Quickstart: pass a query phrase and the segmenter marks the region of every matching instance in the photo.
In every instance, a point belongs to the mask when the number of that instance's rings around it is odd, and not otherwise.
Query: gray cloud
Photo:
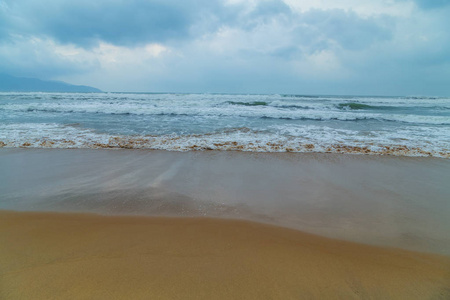
[[[225,26],[247,30],[252,30],[257,26],[277,20],[295,27],[296,33],[299,37],[298,42],[306,43],[310,42],[315,43],[320,48],[330,41],[334,41],[347,48],[356,49],[361,48],[377,40],[389,37],[389,32],[379,19],[362,19],[354,13],[339,10],[329,11],[317,10],[295,15],[286,4],[279,0],[260,1],[250,12],[243,4],[227,5],[218,0],[198,0],[194,1],[158,0],[148,1],[142,0],[114,1],[102,0],[94,1],[90,0],[68,1],[55,0],[39,1],[28,0],[18,1],[6,0],[2,13],[0,34],[5,36],[7,31],[12,34],[48,36],[62,43],[70,43],[90,47],[101,41],[119,45],[132,45],[153,42],[165,42],[192,39]]]
[[[316,40],[316,44],[319,50],[327,46],[326,44],[332,42],[339,44],[343,48],[353,50],[358,50],[369,46],[376,41],[387,40],[392,37],[392,28],[394,24],[393,20],[389,17],[383,16],[376,18],[362,18],[353,12],[341,10],[314,10],[308,12],[303,15],[303,21],[299,30],[299,35],[304,36],[306,31],[307,38]]]
[[[432,9],[439,8],[450,5],[450,0],[414,0],[417,4],[420,7],[426,9]]]
[[[12,17],[9,8],[5,2],[0,2],[0,41],[5,40],[10,34],[12,25],[15,25],[13,21],[14,20],[11,20]]]
[[[11,41],[7,40],[0,43],[0,72],[7,73],[14,75],[29,77],[37,77],[43,79],[51,79],[55,77],[73,74],[83,74],[99,67],[98,61],[89,57],[81,57],[81,56],[69,58],[55,52],[53,48],[54,44],[51,40],[29,39],[25,37],[21,37]]]
[[[77,1],[61,0],[0,0],[0,69],[16,75],[63,79],[75,78],[78,83],[96,85],[103,90],[126,89],[144,90],[149,87],[167,91],[266,92],[348,93],[368,91],[373,94],[389,85],[389,93],[404,93],[420,86],[420,78],[426,76],[429,90],[449,91],[449,66],[450,38],[448,34],[450,1],[400,0],[418,4],[415,9],[402,16],[377,14],[361,15],[351,9],[316,9],[300,11],[293,9],[281,0],[241,1],[230,3],[223,0],[81,0]],[[144,49],[153,42],[167,50],[160,55],[151,56]],[[111,51],[102,52],[99,46],[112,47]],[[88,78],[93,82],[82,82],[82,78]],[[325,85],[329,91],[320,91]],[[373,82],[383,82],[384,87]]]
[[[242,15],[241,23],[248,25],[250,24],[255,25],[261,22],[266,22],[275,17],[283,16],[288,17],[292,17],[293,13],[289,6],[283,2],[279,0],[271,0],[259,2],[251,12],[243,16]]]
[[[172,39],[178,39],[187,37],[192,26],[211,11],[220,11],[221,2],[203,0],[191,1],[159,0],[147,1],[143,0],[113,1],[102,0],[94,1],[89,0],[69,1],[52,0],[42,1],[25,0],[20,2],[9,0],[5,2],[8,11],[4,10],[3,15],[11,32],[34,35],[46,35],[56,39],[61,42],[78,44],[84,46],[90,46],[99,40],[115,44],[128,45],[149,42],[162,42]]]

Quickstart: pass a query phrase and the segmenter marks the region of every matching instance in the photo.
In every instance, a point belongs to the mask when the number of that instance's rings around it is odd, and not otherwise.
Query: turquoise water
[[[178,94],[68,93],[0,93],[0,145],[7,147],[96,148],[134,148],[180,150],[234,150],[268,152],[349,152],[354,153],[449,157],[450,141],[450,98],[408,97],[311,96],[289,95]]]

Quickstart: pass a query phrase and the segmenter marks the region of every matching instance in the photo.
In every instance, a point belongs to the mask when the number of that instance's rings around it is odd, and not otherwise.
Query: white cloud
[[[127,65],[136,65],[148,62],[170,51],[168,48],[162,45],[154,43],[131,48],[132,47],[117,46],[107,43],[101,42],[98,46],[89,51],[84,50],[85,55],[89,55],[95,57],[100,63],[103,68],[108,69],[126,66]]]
[[[36,37],[14,35],[12,41],[8,41],[0,44],[0,68],[5,71],[15,75],[26,76],[35,76],[46,79],[66,73],[71,73],[86,72],[96,67],[97,63],[95,59],[86,51],[78,48],[72,45],[61,45],[49,38],[44,39]]]
[[[294,62],[295,67],[295,71],[303,78],[310,80],[310,79],[321,80],[337,80],[341,81],[349,78],[352,72],[344,66],[336,53],[332,51],[328,50],[323,50],[309,55],[305,57],[298,61]]]

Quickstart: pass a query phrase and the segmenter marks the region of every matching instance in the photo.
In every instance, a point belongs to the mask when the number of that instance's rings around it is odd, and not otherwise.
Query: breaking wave
[[[421,124],[450,125],[450,117],[446,115],[442,115],[400,114],[385,112],[372,112],[374,110],[382,108],[359,103],[344,103],[338,104],[339,109],[334,110],[321,106],[317,108],[289,105],[280,106],[276,104],[272,106],[265,102],[251,102],[243,104],[233,104],[226,106],[210,106],[206,107],[190,106],[149,105],[144,103],[127,103],[123,104],[117,103],[50,103],[40,104],[36,103],[26,104],[8,104],[0,107],[0,111],[7,113],[50,113],[73,114],[94,114],[117,115],[162,116],[183,116],[218,117],[234,117],[291,120],[301,120],[324,121],[334,120],[345,121],[361,121],[366,120]],[[235,105],[243,106],[243,109],[235,109]],[[362,112],[367,110],[373,110],[370,112]]]
[[[163,135],[116,135],[101,133],[88,129],[82,128],[77,124],[63,126],[56,124],[21,124],[19,125],[7,125],[0,126],[0,147],[29,148],[85,148],[98,149],[102,148],[121,149],[143,149],[176,151],[209,150],[267,152],[309,152],[367,154],[409,156],[430,156],[450,158],[450,151],[446,142],[434,143],[424,139],[420,145],[413,140],[407,140],[403,138],[406,132],[391,133],[384,136],[363,134],[352,130],[338,130],[331,128],[324,128],[317,126],[296,127],[288,126],[273,126],[269,132],[256,131],[249,128],[233,128],[219,132],[204,134],[191,134],[179,135],[175,134]],[[427,132],[426,127],[422,132],[425,137]]]
[[[242,95],[220,94],[132,94],[110,93],[71,94],[59,93],[0,93],[0,147],[102,148],[160,149],[181,151],[196,150],[226,150],[280,152],[325,152],[430,156],[448,157],[450,145],[450,98],[406,97],[309,96],[305,95]]]

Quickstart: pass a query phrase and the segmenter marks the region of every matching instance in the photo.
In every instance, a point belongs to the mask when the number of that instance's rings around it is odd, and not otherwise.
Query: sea
[[[292,152],[347,153],[376,155],[419,156],[450,157],[450,97],[385,97],[363,96],[329,96],[277,94],[186,94],[164,93],[40,93],[0,93],[0,147],[13,148],[108,148],[153,149],[176,151],[209,150],[267,152]]]

